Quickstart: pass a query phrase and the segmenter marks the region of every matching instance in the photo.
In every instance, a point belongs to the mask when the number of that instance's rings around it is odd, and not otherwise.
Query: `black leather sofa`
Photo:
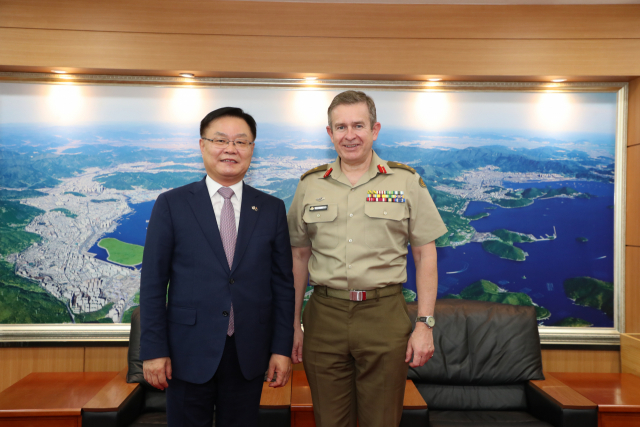
[[[562,427],[574,426],[583,427],[597,427],[597,408],[571,409],[564,407],[532,384],[529,380],[543,380],[541,349],[537,323],[534,308],[494,303],[450,299],[437,301],[435,309],[436,325],[433,332],[435,349],[434,357],[422,367],[409,370],[408,378],[413,381],[428,405],[428,425],[432,427]],[[410,305],[410,312],[415,320],[417,305]],[[410,427],[418,427],[418,423],[412,423]]]
[[[127,397],[117,411],[103,412],[84,412],[82,425],[86,427],[161,427],[167,425],[166,414],[166,401],[165,392],[154,388],[147,383],[144,379],[142,368],[142,362],[139,357],[140,351],[140,317],[138,308],[132,314],[128,356],[128,364],[127,383],[140,383],[141,385]],[[260,407],[259,427],[291,427],[291,417],[290,408],[273,407],[265,408]]]

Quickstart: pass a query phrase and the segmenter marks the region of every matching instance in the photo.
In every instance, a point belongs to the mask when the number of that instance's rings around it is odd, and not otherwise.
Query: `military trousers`
[[[398,427],[401,418],[408,365],[404,360],[412,325],[402,293],[358,302],[317,295],[313,293],[306,306],[303,315],[304,334],[303,357],[304,366],[309,383],[314,407],[314,415],[317,427],[355,427],[358,421],[360,427]]]

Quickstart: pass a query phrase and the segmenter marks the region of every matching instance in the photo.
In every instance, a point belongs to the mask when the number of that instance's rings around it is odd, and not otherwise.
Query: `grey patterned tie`
[[[221,187],[218,191],[224,199],[220,220],[220,233],[228,264],[230,269],[232,266],[236,243],[237,233],[234,209],[230,199],[233,196],[234,192],[231,188],[225,187]],[[234,333],[234,314],[233,305],[231,305],[227,335],[231,337]]]

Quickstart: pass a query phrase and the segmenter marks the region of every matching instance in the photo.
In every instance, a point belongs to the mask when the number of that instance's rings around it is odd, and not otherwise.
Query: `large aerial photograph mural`
[[[211,110],[224,106],[239,106],[255,117],[258,124],[256,147],[245,183],[283,199],[288,209],[300,177],[306,170],[334,160],[336,155],[326,132],[326,110],[337,90],[304,88],[208,87],[147,87],[131,85],[0,83],[0,324],[87,323],[127,323],[139,302],[139,285],[147,224],[156,198],[162,192],[203,178],[205,174],[198,145],[200,120]],[[614,327],[614,185],[617,101],[615,92],[573,92],[374,90],[364,89],[376,101],[381,133],[373,148],[381,158],[408,164],[422,177],[449,230],[438,241],[438,298],[462,298],[535,306],[540,326]],[[415,271],[409,250],[408,277],[404,292],[407,301],[415,301]]]

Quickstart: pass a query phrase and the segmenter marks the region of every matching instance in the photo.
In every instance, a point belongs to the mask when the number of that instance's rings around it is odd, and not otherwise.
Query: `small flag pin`
[[[253,210],[257,212],[258,210],[259,209],[255,206],[252,206],[252,210]]]

